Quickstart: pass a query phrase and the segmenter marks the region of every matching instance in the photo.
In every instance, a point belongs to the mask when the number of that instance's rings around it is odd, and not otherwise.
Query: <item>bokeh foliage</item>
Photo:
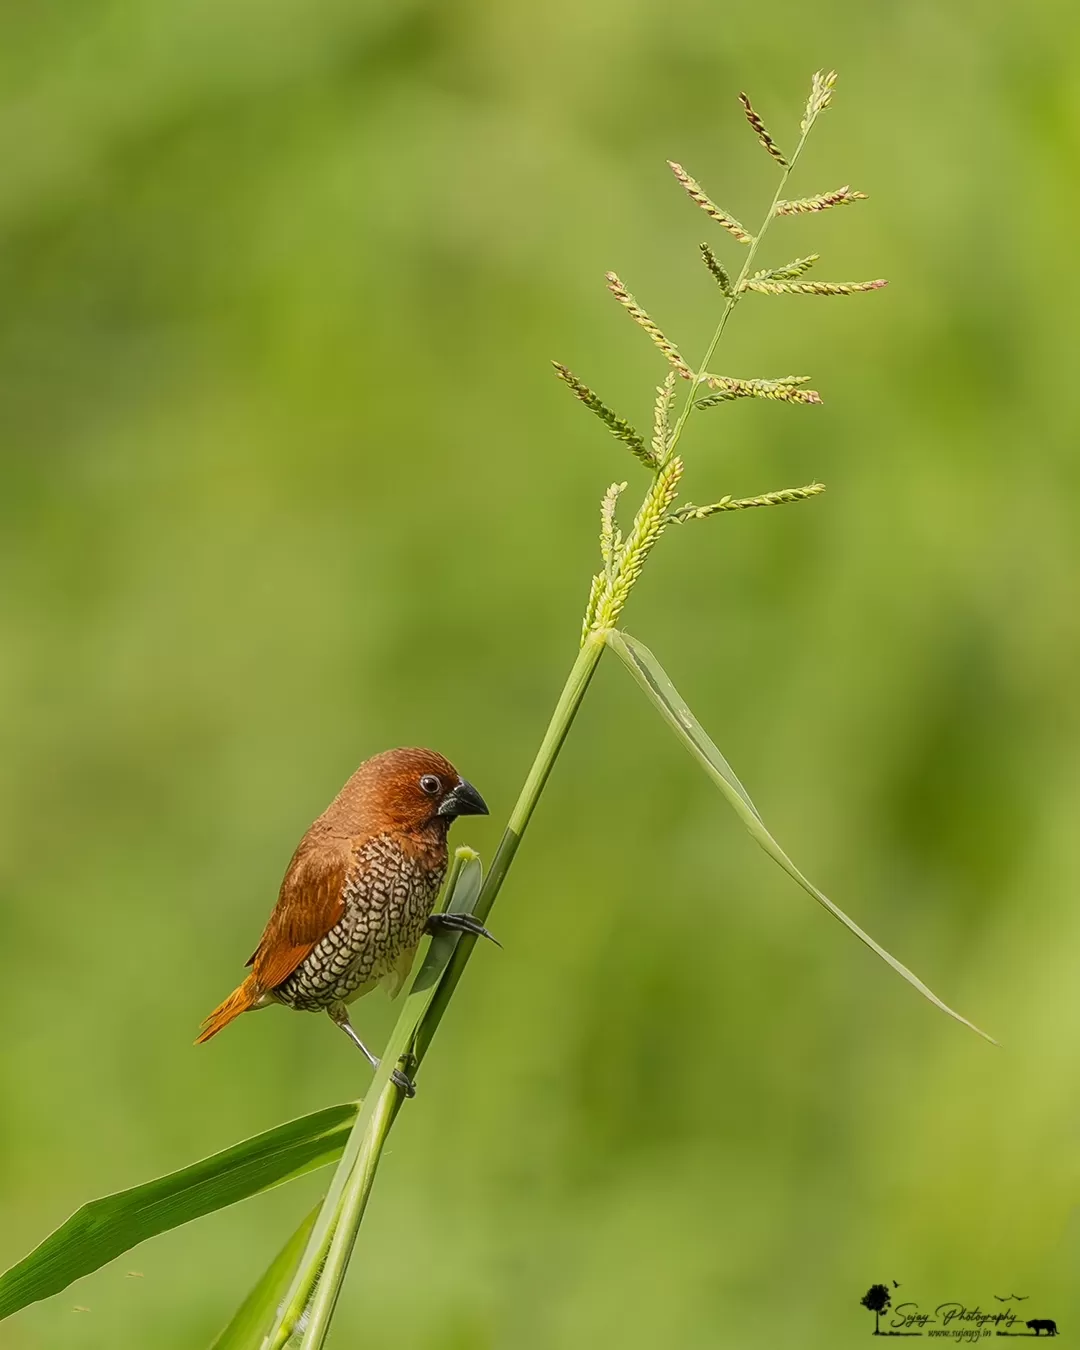
[[[362,756],[389,743],[431,742],[454,758],[496,809],[460,836],[489,855],[573,651],[595,544],[595,498],[634,466],[552,379],[548,358],[563,358],[642,424],[657,361],[604,291],[604,270],[625,272],[690,351],[712,330],[695,213],[672,187],[665,158],[686,162],[736,214],[753,212],[773,167],[748,135],[733,95],[743,87],[776,135],[798,115],[808,69],[839,68],[838,109],[816,134],[798,190],[850,182],[871,195],[859,208],[776,225],[767,262],[813,249],[848,275],[891,278],[874,302],[745,304],[725,343],[727,371],[809,370],[824,408],[733,402],[690,425],[686,490],[695,501],[821,478],[830,493],[796,510],[739,513],[671,536],[627,610],[796,857],[875,936],[1004,1043],[997,1052],[919,1003],[768,866],[615,664],[600,672],[497,912],[504,952],[479,952],[424,1073],[424,1109],[402,1113],[338,1317],[337,1344],[361,1325],[430,1350],[483,1347],[855,1345],[870,1330],[861,1292],[888,1277],[928,1301],[1030,1291],[1061,1325],[1077,1322],[1078,957],[1077,388],[1068,364],[1080,282],[1069,268],[1077,203],[1076,17],[1061,4],[879,7],[766,3],[746,11],[637,2],[547,5],[88,3],[9,7],[0,18],[0,831],[5,960],[0,1078],[0,1266],[10,1263],[87,1197],[135,1183],[362,1088],[354,1055],[318,1020],[270,1012],[196,1053],[190,1038],[250,952],[296,838]],[[318,1194],[311,1177],[165,1238],[0,1328],[3,1350],[208,1344]],[[371,1000],[360,1023],[377,1040],[393,1011]]]

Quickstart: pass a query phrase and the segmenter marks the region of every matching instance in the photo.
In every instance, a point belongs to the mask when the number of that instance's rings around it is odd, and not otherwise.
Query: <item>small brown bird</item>
[[[364,762],[303,837],[287,869],[275,908],[249,964],[253,969],[241,985],[204,1021],[197,1044],[209,1040],[241,1013],[277,1003],[302,1011],[326,1011],[376,1068],[379,1062],[351,1027],[346,1005],[383,983],[393,997],[405,983],[421,935],[438,927],[492,937],[473,915],[431,913],[448,867],[448,829],[458,815],[488,813],[482,797],[444,757],[428,749],[402,748],[381,753]],[[412,1096],[412,1081],[395,1070],[395,1080]]]

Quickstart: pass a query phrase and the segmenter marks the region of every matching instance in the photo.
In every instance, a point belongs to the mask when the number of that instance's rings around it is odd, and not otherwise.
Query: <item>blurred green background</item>
[[[490,856],[575,650],[604,486],[643,473],[551,376],[548,358],[565,360],[620,410],[644,422],[663,363],[603,290],[613,267],[693,360],[714,325],[719,297],[695,254],[708,231],[663,164],[679,158],[732,213],[755,224],[774,180],[734,98],[745,87],[781,145],[790,145],[814,68],[836,65],[842,81],[793,185],[803,194],[853,183],[867,203],[775,227],[766,261],[819,251],[823,278],[890,277],[887,291],[841,301],[750,297],[713,367],[741,377],[811,372],[825,407],[732,404],[690,424],[686,496],[697,501],[823,479],[830,493],[806,505],[721,518],[667,535],[627,613],[727,754],[795,860],[931,986],[1004,1042],[997,1051],[936,1012],[825,916],[763,856],[613,660],[605,660],[492,921],[505,949],[479,951],[391,1143],[331,1342],[443,1350],[862,1345],[873,1324],[857,1300],[877,1280],[928,1304],[1027,1292],[1026,1313],[1080,1328],[1080,1137],[1078,555],[1076,161],[1080,148],[1080,26],[1064,3],[660,5],[656,0],[551,4],[89,0],[0,12],[0,892],[4,942],[0,1052],[0,1267],[15,1260],[82,1201],[175,1167],[272,1124],[363,1091],[367,1071],[326,1020],[268,1012],[196,1051],[198,1021],[239,979],[297,838],[362,758],[393,743],[437,745],[484,791],[494,815],[454,831]],[[204,1347],[319,1192],[322,1173],[156,1241],[0,1328],[3,1350]],[[358,1007],[358,1025],[378,1044],[395,1012],[380,995]]]

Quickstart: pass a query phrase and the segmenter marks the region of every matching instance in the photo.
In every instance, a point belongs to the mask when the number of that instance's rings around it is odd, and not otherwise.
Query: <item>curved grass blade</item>
[[[26,1257],[0,1277],[0,1321],[29,1304],[55,1294],[145,1240],[330,1163],[341,1156],[360,1105],[352,1102],[324,1109],[271,1129],[178,1171],[84,1205]]]
[[[722,754],[694,716],[651,651],[641,643],[624,632],[613,629],[606,632],[605,641],[619,656],[683,743],[722,790],[746,827],[762,848],[810,895],[935,1006],[995,1045],[995,1040],[936,996],[917,976],[882,947],[804,876],[770,833],[749,796]]]
[[[211,1350],[258,1350],[267,1327],[287,1292],[321,1207],[321,1201],[306,1217],[255,1285],[228,1325],[213,1343]]]

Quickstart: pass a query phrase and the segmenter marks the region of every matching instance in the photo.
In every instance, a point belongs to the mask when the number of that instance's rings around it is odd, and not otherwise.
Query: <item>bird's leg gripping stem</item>
[[[327,1009],[329,1015],[334,1022],[348,1037],[366,1058],[374,1071],[379,1068],[380,1060],[368,1049],[352,1026],[345,1005],[336,1005]],[[400,1070],[395,1068],[390,1078],[402,1091],[407,1098],[416,1096],[416,1088],[412,1078]]]

